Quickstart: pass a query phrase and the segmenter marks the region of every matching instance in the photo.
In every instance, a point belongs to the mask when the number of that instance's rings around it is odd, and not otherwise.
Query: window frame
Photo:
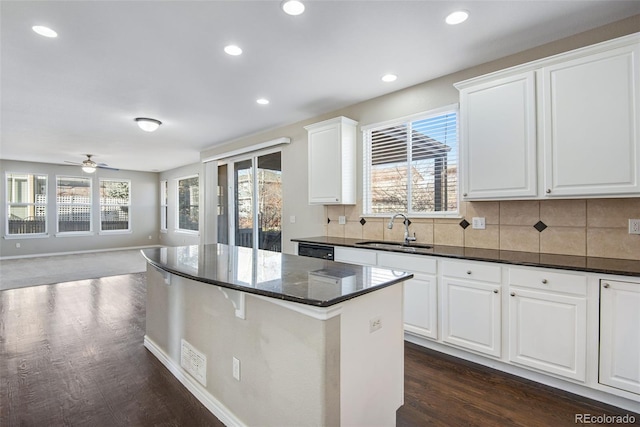
[[[15,172],[5,171],[4,177],[5,193],[5,211],[6,213],[4,238],[9,239],[40,238],[48,237],[48,229],[49,207],[48,199],[49,183],[49,175],[45,173],[19,172]],[[13,202],[9,200],[11,192],[9,186],[9,177],[19,175],[37,177],[44,177],[45,181],[44,196],[44,200],[39,202],[38,201],[23,203],[25,202]],[[10,233],[9,221],[11,214],[11,208],[12,206],[28,208],[32,206],[35,213],[38,209],[38,207],[44,208],[44,231],[36,233]]]
[[[88,236],[94,234],[94,225],[93,216],[94,212],[93,205],[93,185],[94,181],[92,177],[68,175],[56,175],[56,188],[55,192],[56,210],[56,237],[69,236]],[[58,193],[59,181],[64,178],[79,179],[88,181],[89,185],[89,202],[80,204],[76,203],[60,203]],[[60,206],[87,206],[89,210],[88,219],[89,217],[89,230],[77,231],[60,231]]]
[[[387,121],[361,126],[363,150],[363,169],[362,178],[363,182],[362,207],[362,217],[376,217],[385,218],[397,212],[373,213],[371,195],[372,152],[371,141],[369,136],[372,131],[385,129],[390,127],[404,125],[450,113],[456,113],[456,130],[457,134],[456,149],[457,155],[455,164],[457,169],[456,176],[456,210],[422,212],[411,210],[411,200],[410,193],[412,189],[411,179],[407,179],[407,210],[400,212],[415,218],[460,218],[460,166],[460,118],[459,103],[445,106]],[[407,140],[407,164],[409,164],[411,156],[411,147],[410,140]]]
[[[160,233],[168,233],[168,180],[161,180],[160,183]]]
[[[104,178],[98,177],[99,205],[99,234],[128,234],[132,233],[131,215],[132,185],[130,179],[116,178]],[[128,184],[128,201],[126,205],[120,204],[103,204],[101,192],[103,181],[118,182],[124,182]],[[102,228],[103,216],[103,207],[110,206],[121,207],[126,206],[128,210],[127,219],[128,224],[126,229],[104,230]]]
[[[186,176],[175,178],[176,186],[176,209],[175,232],[195,235],[199,235],[200,229],[200,220],[199,216],[200,212],[200,178],[199,174],[195,174]],[[181,210],[180,201],[180,181],[187,180],[187,179],[198,178],[198,228],[197,230],[186,229],[180,228],[180,208]],[[197,205],[188,205],[192,207]]]

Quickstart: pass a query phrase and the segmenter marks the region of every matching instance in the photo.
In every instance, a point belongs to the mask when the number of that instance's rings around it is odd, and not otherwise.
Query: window
[[[92,231],[91,222],[92,182],[91,178],[77,177],[57,177],[57,189],[56,187],[58,231],[60,233],[86,233]]]
[[[168,227],[168,181],[164,180],[160,182],[160,228],[161,232],[166,232]]]
[[[177,180],[178,200],[178,225],[177,229],[183,231],[198,231],[199,213],[199,180],[198,176],[181,178]]]
[[[47,198],[47,175],[12,173],[6,173],[7,214],[6,235],[31,235],[46,234]]]
[[[397,212],[406,212],[411,215],[420,216],[439,216],[456,215],[458,211],[458,167],[457,106],[445,108],[386,123],[363,127],[364,155],[364,174],[363,215],[387,215]]]
[[[126,231],[130,230],[130,192],[131,184],[129,180],[100,179],[100,212],[101,214],[100,231]]]

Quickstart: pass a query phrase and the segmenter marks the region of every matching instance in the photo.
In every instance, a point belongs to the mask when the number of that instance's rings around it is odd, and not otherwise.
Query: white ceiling
[[[308,1],[305,14],[295,17],[283,14],[277,1],[1,1],[0,6],[1,55],[0,59],[1,129],[0,158],[61,164],[65,161],[81,161],[88,152],[95,160],[123,170],[162,171],[198,161],[201,150],[250,134],[303,120],[640,13],[640,1],[591,0],[545,1],[483,1],[463,0],[441,1]],[[139,116],[157,118],[164,123],[154,134],[139,130],[132,119]],[[469,21],[455,27],[443,22],[449,12],[462,8],[470,11]],[[59,32],[56,39],[43,38],[31,30],[32,25],[46,25]],[[239,44],[245,53],[234,58],[223,52],[224,45]],[[379,77],[390,72],[399,75],[396,83],[382,83]],[[264,107],[254,101],[263,96],[272,102]]]

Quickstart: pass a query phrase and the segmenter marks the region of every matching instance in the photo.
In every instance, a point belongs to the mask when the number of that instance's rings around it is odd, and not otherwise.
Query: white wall
[[[158,173],[100,169],[93,174],[84,174],[79,166],[71,166],[4,160],[0,160],[0,173],[2,177],[0,188],[0,195],[4,208],[0,214],[1,233],[3,237],[0,241],[0,257],[17,257],[41,254],[51,254],[151,246],[159,244],[159,194]],[[7,211],[6,206],[6,179],[5,172],[18,173],[47,174],[48,178],[47,237],[6,238]],[[93,234],[81,236],[56,236],[56,176],[70,176],[93,177]],[[127,179],[131,181],[131,206],[130,211],[131,233],[117,234],[99,234],[99,178],[112,178]]]

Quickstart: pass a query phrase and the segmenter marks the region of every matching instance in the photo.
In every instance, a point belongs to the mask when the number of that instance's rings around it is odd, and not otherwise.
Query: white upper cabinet
[[[543,68],[540,74],[543,92],[545,169],[544,173],[546,194],[553,196],[636,194],[640,192],[640,169],[639,124],[640,106],[638,88],[640,84],[640,48],[637,44],[590,55]]]
[[[458,83],[456,87],[460,90],[461,118],[462,193],[465,200],[481,200],[625,196],[636,197],[640,195],[640,33],[638,33]]]
[[[309,204],[356,204],[356,132],[357,122],[345,117],[336,118],[304,127],[308,132],[308,180]]]
[[[463,196],[470,199],[489,199],[507,197],[535,197],[537,193],[536,180],[536,118],[535,73],[531,71],[490,81],[460,90],[461,106],[461,121],[463,176]]]

